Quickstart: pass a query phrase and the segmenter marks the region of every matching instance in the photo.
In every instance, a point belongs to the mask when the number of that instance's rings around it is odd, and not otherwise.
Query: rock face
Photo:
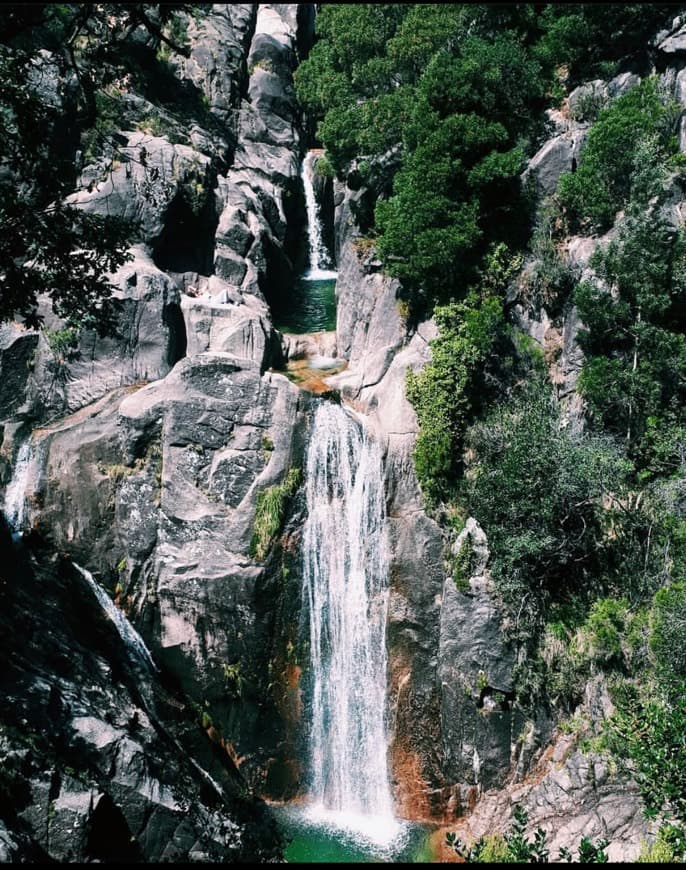
[[[438,671],[441,690],[442,746],[446,776],[453,781],[483,789],[499,786],[503,773],[510,765],[511,745],[523,722],[521,714],[511,709],[514,696],[513,672],[516,652],[503,638],[502,629],[503,614],[497,606],[492,583],[487,568],[489,553],[485,533],[471,516],[451,548],[454,556],[468,551],[473,574],[460,587],[453,577],[446,578],[442,595]]]
[[[80,573],[67,561],[50,559],[44,548],[16,548],[3,522],[0,535],[3,568],[0,589],[2,683],[5,705],[0,733],[0,755],[3,771],[0,838],[0,853],[5,861],[110,861],[135,862],[267,860],[279,851],[279,839],[262,806],[246,796],[245,784],[228,756],[213,752],[214,747],[182,692],[162,689],[154,674],[135,661]]]
[[[31,452],[23,487],[26,566],[13,559],[1,587],[14,589],[23,573],[36,578],[7,602],[2,615],[30,625],[24,660],[2,678],[6,698],[17,699],[16,716],[3,728],[1,752],[17,769],[20,809],[0,832],[0,851],[11,857],[38,855],[65,862],[116,855],[124,861],[204,861],[265,860],[279,853],[280,843],[259,801],[245,796],[253,789],[293,790],[299,775],[282,723],[297,708],[292,663],[284,664],[287,628],[278,622],[287,557],[272,545],[281,517],[255,550],[254,533],[258,500],[301,468],[309,398],[283,375],[266,370],[283,359],[282,340],[273,328],[268,302],[290,286],[300,236],[300,121],[291,78],[297,51],[311,36],[298,30],[313,23],[299,6],[244,5],[208,7],[200,18],[188,18],[189,58],[169,58],[180,87],[196,101],[196,122],[182,130],[169,115],[170,134],[148,133],[139,118],[156,108],[135,93],[122,97],[131,129],[122,131],[116,163],[104,158],[83,168],[72,202],[87,210],[137,219],[141,228],[129,262],[113,277],[121,305],[118,336],[103,340],[83,332],[74,348],[63,344],[63,326],[46,307],[46,330],[38,334],[10,324],[0,334],[3,483],[17,467],[18,447],[31,437]],[[51,567],[50,554],[60,552],[87,568],[145,638],[159,671],[145,676],[128,672],[118,659],[126,657],[75,570]],[[51,745],[31,750],[29,735],[49,731],[48,721],[56,728]],[[45,630],[45,658],[34,665],[35,641]],[[31,612],[30,595],[46,606]]]
[[[364,233],[375,198],[352,173],[347,184],[318,184],[331,211],[337,269],[337,333],[283,337],[274,328],[269,306],[286,298],[302,252],[303,209],[299,175],[303,144],[291,73],[311,38],[313,8],[306,5],[211,5],[188,20],[189,58],[169,58],[178,85],[191,95],[195,114],[187,126],[163,112],[168,133],[151,132],[142,122],[157,108],[137,93],[123,96],[127,121],[115,165],[106,155],[84,167],[71,201],[90,211],[115,213],[142,221],[130,260],[114,277],[121,306],[118,336],[104,340],[82,332],[74,349],[64,344],[63,325],[46,311],[46,330],[38,334],[13,324],[0,328],[0,479],[7,491],[23,444],[32,444],[24,482],[25,536],[18,549],[6,528],[0,529],[0,665],[7,712],[0,727],[0,758],[11,801],[1,805],[0,860],[30,860],[215,861],[267,860],[278,853],[279,841],[256,795],[287,799],[303,793],[303,697],[298,683],[308,655],[300,643],[299,547],[305,507],[298,485],[314,398],[277,371],[286,358],[317,356],[346,360],[345,370],[325,381],[356,412],[383,446],[390,550],[389,681],[391,778],[399,816],[446,821],[475,836],[503,825],[512,802],[525,802],[532,822],[553,832],[553,847],[577,842],[579,834],[616,838],[612,859],[635,855],[644,827],[636,789],[552,730],[550,723],[526,721],[514,702],[516,653],[503,634],[503,613],[490,580],[488,542],[475,516],[454,540],[428,512],[412,466],[418,421],[405,396],[405,375],[427,363],[437,328],[431,320],[407,329],[398,283],[384,275]],[[594,111],[635,84],[636,75],[585,84],[571,95],[567,114],[550,113],[553,134],[532,159],[523,177],[538,198],[551,195],[562,173],[574,169]],[[510,301],[520,328],[542,345],[569,422],[580,426],[578,314],[532,311],[515,295]],[[72,560],[88,569],[143,637],[158,670],[140,671]],[[583,273],[598,239],[580,238],[568,242],[568,260]],[[681,55],[681,21],[656,46],[662,58]],[[682,72],[663,73],[683,103]],[[456,561],[470,569],[458,577]]]

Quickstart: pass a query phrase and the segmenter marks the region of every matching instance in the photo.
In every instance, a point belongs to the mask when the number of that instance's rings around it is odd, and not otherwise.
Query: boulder
[[[522,183],[526,185],[531,178],[534,182],[539,196],[547,196],[555,192],[560,176],[564,173],[572,170],[574,155],[574,141],[565,135],[560,135],[544,144],[529,162],[526,170],[522,175]]]

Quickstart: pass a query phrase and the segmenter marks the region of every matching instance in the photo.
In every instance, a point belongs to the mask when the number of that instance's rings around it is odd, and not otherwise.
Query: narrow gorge
[[[654,810],[643,756],[622,757],[603,729],[624,711],[640,683],[680,686],[661,662],[660,642],[679,649],[685,505],[682,394],[685,369],[681,235],[685,198],[686,12],[675,8],[632,13],[605,46],[591,5],[577,4],[589,45],[579,50],[560,11],[461,5],[171,4],[14,7],[0,40],[6,139],[23,134],[22,99],[64,178],[61,202],[93,223],[91,242],[107,231],[126,239],[107,262],[114,328],[101,323],[110,303],[41,290],[26,311],[10,294],[11,267],[0,273],[0,458],[0,611],[3,712],[0,718],[0,862],[438,862],[486,859],[524,814],[526,837],[544,827],[551,861],[565,850],[605,849],[611,861],[634,861],[658,844],[678,842],[680,804],[670,795]],[[594,187],[626,199],[591,210],[582,174],[641,140],[622,177],[613,165]],[[659,269],[625,264],[644,221],[650,250],[669,250],[664,304],[650,282]],[[51,172],[27,181],[4,148],[0,184],[31,197]],[[69,281],[28,241],[22,269]],[[648,291],[623,306],[615,341],[611,309],[638,273]],[[624,384],[656,347],[652,385]],[[24,56],[28,72],[15,87],[13,63]],[[9,239],[18,218],[2,206]],[[610,341],[617,342],[611,362],[597,362]],[[645,168],[666,165],[658,181]]]

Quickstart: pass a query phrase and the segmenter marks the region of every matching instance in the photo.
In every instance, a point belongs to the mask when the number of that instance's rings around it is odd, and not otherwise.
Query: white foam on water
[[[395,852],[402,848],[406,840],[408,828],[407,824],[386,815],[381,816],[351,812],[329,810],[320,804],[305,806],[302,820],[314,826],[323,828],[335,834],[339,832],[359,845],[378,849],[383,852]]]

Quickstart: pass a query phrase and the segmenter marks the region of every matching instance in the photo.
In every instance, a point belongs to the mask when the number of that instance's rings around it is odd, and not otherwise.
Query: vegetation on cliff
[[[295,74],[299,98],[318,123],[317,134],[337,175],[368,185],[377,203],[362,223],[388,274],[398,278],[415,317],[432,312],[439,328],[429,365],[408,377],[407,393],[420,421],[414,465],[429,506],[458,532],[468,514],[477,518],[489,537],[493,581],[510,615],[508,632],[519,646],[518,703],[527,710],[573,711],[590,676],[604,674],[618,709],[601,741],[620,758],[628,753],[649,810],[683,824],[683,730],[684,678],[680,650],[686,639],[686,525],[683,506],[686,451],[686,288],[684,284],[684,232],[670,204],[680,197],[684,162],[676,139],[682,108],[650,70],[653,38],[680,11],[669,5],[548,4],[543,6],[335,5],[324,6],[317,20],[318,42]],[[519,180],[527,161],[549,137],[544,108],[558,108],[579,83],[639,69],[643,80],[614,100],[586,106],[590,129],[574,170],[562,175],[556,191],[541,203]],[[584,414],[563,412],[550,381],[551,358],[513,326],[513,300],[537,313],[544,307],[557,326],[575,308],[583,324],[578,339],[584,361],[576,389]],[[562,253],[568,236],[608,233],[599,243],[582,278]],[[674,856],[684,852],[674,831],[663,839]]]
[[[87,213],[64,200],[73,191],[80,161],[105,155],[105,175],[120,144],[122,81],[133,76],[146,78],[148,89],[164,75],[163,49],[186,54],[179,12],[191,8],[183,4],[33,4],[12,5],[4,16],[0,52],[0,322],[20,315],[28,327],[39,327],[44,320],[38,306],[40,296],[49,298],[55,311],[71,327],[111,331],[117,315],[109,275],[130,258],[127,251],[135,225],[119,217]]]

